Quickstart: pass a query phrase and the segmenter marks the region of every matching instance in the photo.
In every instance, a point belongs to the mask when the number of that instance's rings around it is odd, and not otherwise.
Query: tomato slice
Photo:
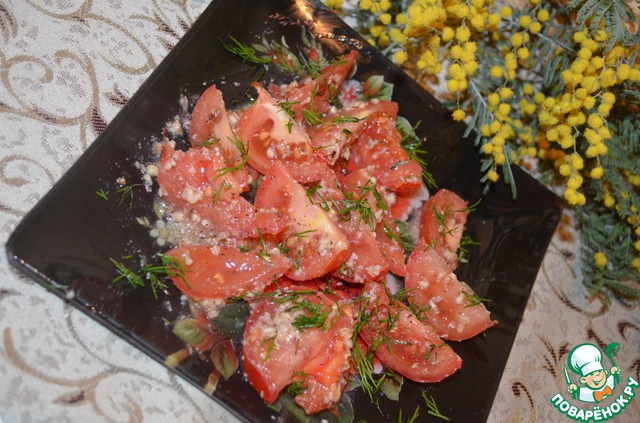
[[[461,366],[462,360],[436,333],[432,327],[423,323],[401,303],[395,300],[391,299],[388,304],[371,302],[369,316],[359,333],[359,335],[369,348],[374,350],[376,356],[388,367],[414,381],[422,383],[431,382],[437,382],[456,372]]]
[[[376,226],[376,238],[380,251],[385,259],[391,272],[399,276],[405,277],[406,273],[405,253],[400,241],[400,235],[395,222],[391,217],[385,215],[382,221]]]
[[[234,177],[245,190],[251,181],[246,167],[238,165],[244,160],[243,153],[239,148],[239,143],[231,127],[221,92],[213,84],[200,96],[193,110],[189,130],[189,136],[192,147],[198,147],[219,148],[226,166],[239,168],[232,173]]]
[[[304,110],[311,110],[322,115],[326,114],[331,106],[331,100],[339,95],[339,88],[346,79],[354,65],[359,52],[354,50],[338,59],[321,70],[319,75],[315,78],[310,78],[301,85],[293,86],[287,90],[286,99],[290,104],[296,120],[300,123],[304,123]]]
[[[289,256],[294,263],[294,268],[287,273],[288,277],[295,280],[306,280],[316,278],[326,274],[344,262],[349,257],[349,241],[323,209],[309,200],[306,189],[295,181],[282,162],[276,162],[264,177],[256,194],[255,205],[260,208],[267,209],[273,209],[288,216],[288,225],[281,246],[287,250]]]
[[[343,185],[353,198],[362,203],[366,214],[370,215],[368,224],[374,227],[374,236],[376,243],[376,247],[368,247],[380,254],[383,260],[385,268],[400,276],[405,276],[405,257],[403,248],[400,242],[399,234],[395,223],[391,215],[385,198],[386,194],[384,187],[378,186],[375,179],[364,169],[352,172],[343,179]]]
[[[255,83],[251,85],[258,91],[258,98],[241,116],[237,125],[237,133],[248,151],[248,161],[250,165],[263,174],[268,172],[272,165],[279,160],[283,161],[287,166],[296,180],[302,182],[311,182],[320,180],[328,176],[331,171],[325,163],[314,155],[314,151],[307,134],[302,126],[291,117],[288,113],[261,85]]]
[[[271,299],[256,303],[246,324],[242,343],[244,352],[242,361],[245,374],[251,384],[265,401],[274,403],[282,389],[293,382],[298,382],[303,390],[295,399],[308,415],[335,406],[346,384],[346,376],[350,368],[349,358],[352,341],[351,337],[355,321],[352,308],[348,303],[339,304],[319,292],[302,288],[292,288],[278,293]]]
[[[422,170],[420,165],[405,152],[401,145],[402,137],[395,126],[395,117],[383,113],[371,115],[370,123],[359,138],[354,142],[351,148],[350,161],[354,161],[355,167],[367,169],[371,175],[375,176],[380,185],[395,191],[402,192],[415,191],[422,183]]]
[[[258,255],[255,251],[243,253],[236,248],[227,246],[212,247],[206,246],[180,246],[170,250],[166,254],[179,260],[185,267],[184,281],[180,276],[171,276],[174,285],[188,296],[197,299],[223,299],[240,296],[249,292],[261,292],[276,278],[280,277],[290,267],[290,261],[275,248],[269,252],[268,257],[264,255]]]
[[[443,258],[432,248],[428,247],[422,238],[407,261],[407,275],[405,279],[405,287],[407,291],[409,302],[424,310],[424,317],[427,322],[432,325],[441,337],[448,340],[461,341],[472,337],[497,324],[496,320],[491,320],[489,312],[481,301],[467,284],[459,281]]]
[[[370,116],[382,113],[396,116],[398,108],[397,103],[375,99],[367,102],[355,102],[341,109],[334,110],[326,115],[322,124],[309,127],[308,132],[311,143],[316,150],[316,154],[329,164],[334,165],[345,149],[357,139],[364,130],[369,121]]]
[[[353,307],[349,304],[341,303],[340,308],[341,315],[335,326],[331,328],[329,344],[323,349],[318,351],[317,355],[306,363],[302,369],[303,379],[303,391],[295,397],[296,403],[302,407],[307,415],[313,414],[326,409],[332,409],[338,403],[347,383],[347,377],[351,369],[350,359],[351,355],[352,335],[355,322]]]
[[[468,215],[467,202],[460,197],[455,193],[446,189],[440,189],[428,200],[423,209],[420,222],[420,237],[424,239],[428,245],[431,245],[440,256],[444,259],[451,269],[456,269],[458,262],[458,249]]]
[[[276,234],[283,230],[286,222],[284,216],[272,210],[260,210],[239,195],[242,188],[232,175],[224,172],[225,166],[219,151],[205,148],[193,148],[186,152],[174,150],[170,144],[164,144],[157,179],[163,193],[163,199],[176,210],[183,213],[195,223],[199,223],[203,230],[216,234],[228,234],[239,238],[258,237],[259,233]]]
[[[371,231],[368,225],[358,211],[352,211],[349,220],[342,220],[338,219],[336,223],[340,229],[346,236],[350,245],[350,255],[347,259],[333,274],[342,279],[350,282],[361,283],[377,280],[385,276],[389,269],[388,263],[380,250],[377,242],[375,233]]]

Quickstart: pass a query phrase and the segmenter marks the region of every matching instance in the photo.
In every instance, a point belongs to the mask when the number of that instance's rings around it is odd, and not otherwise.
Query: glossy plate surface
[[[373,74],[382,74],[395,85],[393,99],[399,103],[400,113],[413,124],[421,120],[417,135],[428,137],[426,161],[439,186],[454,190],[471,203],[482,197],[479,209],[470,216],[466,232],[481,245],[470,250],[469,262],[458,269],[459,278],[469,283],[479,296],[493,300],[487,306],[500,324],[475,339],[451,345],[463,359],[462,370],[439,384],[423,385],[405,381],[398,403],[381,398],[378,410],[360,390],[350,393],[357,421],[396,421],[400,410],[405,419],[413,414],[423,390],[434,397],[442,414],[454,421],[482,421],[487,417],[541,261],[560,216],[561,206],[558,198],[517,167],[513,169],[519,195],[514,202],[509,188],[500,182],[483,198],[478,155],[472,141],[463,139],[464,126],[450,120],[450,112],[325,8],[305,1],[256,1],[214,0],[181,41],[74,166],[20,223],[6,247],[11,262],[63,299],[71,288],[76,295],[70,302],[159,361],[184,346],[164,322],[173,320],[182,312],[179,292],[172,288],[156,302],[149,289],[131,289],[122,284],[110,283],[117,273],[109,259],[132,253],[150,257],[159,250],[148,229],[135,222],[137,216],[156,220],[151,208],[155,193],[144,191],[136,162],[152,162],[151,144],[161,136],[163,125],[179,113],[179,99],[184,93],[192,102],[213,82],[222,90],[229,108],[236,100],[245,101],[249,83],[260,76],[260,71],[223,50],[220,40],[232,36],[245,43],[258,42],[263,35],[272,41],[284,37],[292,48],[299,45],[303,26],[325,46],[327,52],[335,56],[353,49],[361,50],[356,78],[362,80]],[[247,421],[272,421],[277,414],[264,403],[238,372],[227,381],[222,381],[213,395],[238,417]],[[193,357],[177,369],[178,373],[201,388],[205,384],[212,364]],[[120,204],[115,181],[124,176],[130,185],[136,186],[133,204]],[[98,198],[95,193],[100,188],[111,193],[109,202]],[[281,75],[270,70],[274,77],[284,83]],[[290,417],[280,416],[275,421],[291,421]],[[427,412],[422,404],[422,417]]]

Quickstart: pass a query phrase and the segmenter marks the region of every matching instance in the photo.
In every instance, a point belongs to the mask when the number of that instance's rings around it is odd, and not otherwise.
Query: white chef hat
[[[583,376],[586,376],[591,373],[598,370],[604,370],[601,363],[602,359],[602,354],[600,350],[597,346],[588,343],[584,343],[573,348],[568,357],[569,365],[572,371]]]

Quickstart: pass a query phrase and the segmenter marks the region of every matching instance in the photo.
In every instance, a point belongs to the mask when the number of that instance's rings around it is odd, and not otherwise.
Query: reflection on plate
[[[401,409],[404,417],[412,415],[420,400],[422,389],[434,397],[441,413],[455,421],[481,421],[487,417],[541,260],[560,216],[560,200],[517,167],[513,170],[520,197],[513,201],[509,187],[498,182],[486,196],[482,195],[478,154],[471,141],[462,138],[465,127],[452,121],[446,109],[326,9],[312,2],[280,0],[267,2],[222,0],[213,2],[190,30],[126,106],[72,168],[19,225],[6,247],[12,263],[64,299],[70,289],[75,295],[70,302],[159,361],[184,346],[164,322],[174,320],[183,311],[179,292],[171,287],[168,294],[156,301],[147,289],[134,290],[122,284],[112,284],[116,271],[108,258],[134,253],[151,257],[158,249],[146,228],[137,223],[136,216],[155,220],[151,206],[155,193],[145,191],[136,162],[152,162],[151,146],[166,122],[179,113],[178,99],[183,94],[193,101],[213,82],[221,89],[230,108],[233,99],[243,101],[250,82],[260,76],[260,70],[224,51],[219,40],[232,36],[244,43],[256,42],[264,35],[275,41],[283,37],[292,48],[299,44],[303,26],[322,43],[331,56],[355,49],[361,50],[356,78],[362,80],[373,74],[381,74],[395,86],[393,98],[399,105],[401,115],[413,123],[422,121],[417,134],[428,138],[426,159],[439,186],[454,190],[471,203],[483,199],[468,221],[467,233],[481,245],[470,250],[469,261],[457,270],[460,279],[468,282],[479,296],[493,299],[487,306],[500,324],[480,337],[451,345],[464,361],[462,370],[439,384],[421,385],[406,380],[397,403],[381,397],[377,408],[359,389],[350,393],[357,421],[396,421]],[[269,409],[238,372],[227,381],[221,381],[213,395],[240,419],[251,421],[291,420]],[[197,386],[204,387],[211,368],[211,363],[192,356],[175,370]],[[94,193],[100,189],[115,191],[115,180],[124,176],[136,192],[131,204],[121,205],[117,199],[101,200]],[[272,70],[266,76],[280,77]]]

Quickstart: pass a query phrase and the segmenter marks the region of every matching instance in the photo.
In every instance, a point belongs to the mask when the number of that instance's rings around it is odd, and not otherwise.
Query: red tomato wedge
[[[189,130],[189,138],[193,147],[219,148],[226,166],[235,166],[240,167],[232,173],[235,179],[240,183],[243,188],[247,187],[251,180],[245,166],[239,166],[243,159],[243,153],[239,148],[239,143],[231,127],[226,110],[222,94],[213,84],[200,96],[193,110]]]
[[[400,242],[400,235],[395,222],[389,217],[385,216],[381,222],[377,225],[376,230],[378,246],[388,265],[391,272],[399,276],[404,277],[406,274],[405,255],[404,249]]]
[[[346,303],[339,304],[319,292],[295,287],[275,295],[272,299],[256,302],[245,327],[243,341],[243,367],[248,380],[264,400],[270,403],[275,402],[281,390],[293,382],[298,382],[305,390],[295,398],[308,414],[328,408],[333,408],[338,401],[346,383],[346,376],[350,368],[349,358],[352,341],[351,337],[355,321],[352,307]]]
[[[307,134],[301,125],[292,118],[261,85],[255,83],[251,85],[258,91],[258,98],[241,116],[237,125],[237,133],[248,152],[248,163],[262,174],[267,173],[275,161],[279,160],[284,162],[296,180],[302,182],[313,182],[328,177],[331,171],[325,163],[314,155],[314,151]]]
[[[367,102],[355,102],[346,107],[327,114],[323,124],[312,126],[308,129],[311,144],[316,150],[316,154],[331,165],[334,165],[340,156],[341,152],[360,136],[369,121],[368,117],[380,113],[396,116],[398,108],[397,103],[375,99]]]
[[[287,273],[288,277],[295,280],[306,280],[323,276],[343,263],[349,256],[349,241],[323,209],[309,200],[306,189],[295,181],[282,162],[276,162],[264,177],[256,194],[255,205],[260,208],[267,209],[273,209],[288,216],[288,226],[286,230],[283,245],[294,264],[294,268]]]
[[[214,247],[204,246],[180,246],[170,250],[166,254],[179,260],[185,267],[185,280],[177,276],[172,276],[173,283],[185,294],[194,298],[223,299],[240,296],[249,292],[262,292],[274,279],[283,275],[288,269],[291,262],[276,249],[270,251],[269,257],[259,256],[254,252],[241,253],[237,248],[225,246]]]
[[[395,126],[395,117],[384,114],[376,114],[370,117],[370,124],[356,141],[352,144],[350,159],[357,168],[366,169],[377,179],[379,185],[392,190],[400,192],[415,191],[422,183],[422,167],[404,151],[401,145],[402,137]]]
[[[446,189],[440,189],[428,200],[423,209],[420,224],[420,237],[424,239],[428,245],[432,245],[435,250],[445,261],[451,269],[456,269],[458,262],[458,249],[468,215],[467,202],[453,192]]]
[[[331,99],[337,97],[339,93],[339,87],[346,79],[354,65],[359,52],[354,50],[325,67],[321,70],[319,75],[315,78],[310,77],[306,82],[298,86],[291,86],[286,95],[286,101],[290,103],[295,119],[300,123],[304,123],[304,110],[310,110],[322,115],[326,114],[330,107]]]
[[[368,225],[362,218],[359,212],[352,210],[349,220],[337,220],[336,224],[346,236],[350,245],[350,256],[333,274],[342,279],[350,282],[361,283],[377,280],[386,275],[389,269],[388,263],[380,250],[377,242],[375,233],[371,231]]]
[[[329,335],[329,344],[303,366],[302,372],[305,376],[302,382],[304,390],[294,398],[296,403],[302,407],[306,414],[313,414],[325,409],[332,409],[339,401],[347,383],[347,377],[351,369],[350,359],[351,355],[352,336],[355,320],[352,305],[341,304],[339,313],[344,313],[338,321],[336,326],[332,327]]]
[[[359,335],[369,348],[373,348],[376,356],[387,366],[411,380],[422,383],[431,382],[437,382],[456,372],[461,366],[462,360],[436,333],[432,327],[423,323],[401,303],[391,299],[387,305],[384,300],[378,303],[374,301],[370,303],[370,317],[360,331]]]
[[[405,279],[405,287],[408,296],[409,302],[424,310],[424,319],[431,324],[442,338],[455,341],[461,341],[475,336],[496,324],[496,320],[491,320],[489,312],[481,301],[467,284],[459,281],[443,258],[432,248],[428,247],[422,238],[407,261],[407,275]]]
[[[343,184],[352,199],[364,204],[364,208],[370,215],[369,222],[374,228],[376,244],[375,250],[382,256],[387,269],[400,276],[405,276],[405,257],[403,248],[400,243],[399,233],[391,215],[385,199],[385,188],[377,186],[374,178],[364,169],[360,169],[349,174],[343,180]]]
[[[285,225],[284,216],[270,210],[260,210],[239,195],[242,188],[230,173],[224,173],[224,161],[218,150],[212,150],[204,148],[192,148],[186,152],[174,150],[169,144],[164,144],[157,180],[164,193],[163,197],[167,203],[188,215],[196,215],[199,222],[206,228],[219,234],[224,233],[240,238],[258,237],[258,231],[267,234],[276,234],[281,232]]]

